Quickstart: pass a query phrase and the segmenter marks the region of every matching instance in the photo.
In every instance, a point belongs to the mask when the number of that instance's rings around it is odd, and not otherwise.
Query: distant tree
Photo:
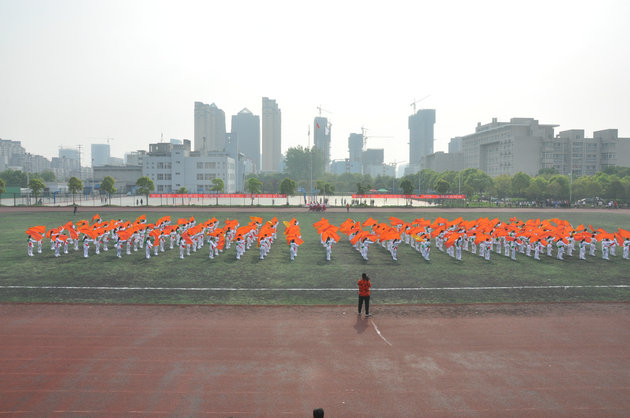
[[[28,187],[28,181],[26,173],[19,170],[8,169],[0,173],[0,177],[4,180],[7,187]]]
[[[286,177],[280,184],[280,193],[283,194],[287,195],[287,200],[289,195],[294,195],[296,191],[296,182],[290,178]]]
[[[564,175],[556,174],[548,178],[548,196],[552,198],[565,200],[569,199],[569,191],[570,181],[569,177]]]
[[[537,178],[539,176],[545,177],[543,178],[549,179],[551,176],[559,174],[558,170],[552,167],[548,168],[541,168],[537,174]]]
[[[361,175],[356,173],[343,173],[337,177],[336,183],[337,185],[336,189],[341,192],[350,193],[354,193],[356,190],[356,184],[362,181]]]
[[[6,192],[6,188],[4,180],[1,177],[0,179],[0,197],[1,197],[2,194]],[[1,207],[2,203],[1,199],[0,198],[0,205]]]
[[[116,187],[114,187],[115,182],[114,178],[110,176],[106,176],[103,180],[100,186],[100,189],[108,194],[108,198],[110,205],[111,203],[111,195],[115,193],[116,193]]]
[[[83,189],[83,185],[81,181],[81,180],[74,176],[69,179],[67,184],[69,190],[73,197],[73,205],[75,202],[75,194]]]
[[[418,174],[419,178],[417,184],[419,184],[419,193],[426,193],[435,190],[434,184],[437,178],[441,175],[435,171],[428,169],[422,169]]]
[[[435,190],[440,194],[445,194],[449,190],[450,186],[449,182],[445,179],[441,178],[436,181],[435,188]]]
[[[446,193],[450,191],[453,192],[458,191],[459,185],[459,172],[455,171],[445,171],[440,173],[438,177],[436,178],[433,187],[437,192],[437,182],[443,180],[447,182],[449,186],[445,192],[441,192],[441,194]]]
[[[367,193],[372,187],[370,183],[369,183],[365,180],[361,181],[356,184],[357,190],[357,194],[358,194],[362,195]]]
[[[623,185],[619,178],[615,175],[613,175],[610,181],[604,191],[604,196],[608,199],[616,200],[623,199],[625,194],[625,190]]]
[[[544,200],[547,196],[547,188],[548,182],[543,176],[538,176],[530,180],[528,187],[524,191],[526,197],[533,200]]]
[[[262,184],[261,193],[279,193],[280,184],[285,177],[287,176],[286,173],[280,172],[275,172],[273,173],[265,173],[249,174],[247,178],[245,179],[244,188],[246,191],[246,186],[248,179],[252,177],[256,177]]]
[[[44,190],[45,186],[44,182],[41,179],[37,178],[31,178],[27,186],[31,189],[36,200],[37,202],[37,197],[39,196],[40,192]]]
[[[493,187],[494,191],[498,197],[502,199],[510,196],[512,179],[509,175],[505,174],[498,176],[493,179]]]
[[[624,199],[626,203],[630,202],[630,176],[629,176],[622,178],[621,182],[624,189]]]
[[[603,195],[603,189],[601,185],[590,176],[582,176],[573,182],[572,191],[573,199],[577,200],[585,198],[590,198],[599,197]]]
[[[409,178],[403,178],[400,183],[400,186],[403,192],[403,194],[407,195],[412,194],[414,187],[414,185]]]
[[[138,193],[146,196],[146,204],[148,207],[148,203],[149,195],[155,188],[153,181],[148,177],[146,176],[142,176],[144,177],[140,177],[136,182],[136,185],[138,189]]]
[[[391,176],[381,175],[377,175],[372,184],[374,189],[388,189],[393,188],[393,186],[395,182],[395,178]]]
[[[224,191],[224,186],[225,188],[224,181],[220,178],[215,178],[211,181],[213,185],[211,189],[212,191],[220,193]]]
[[[46,182],[55,182],[56,180],[56,176],[54,172],[50,170],[45,170],[40,173],[39,173],[43,181],[44,180]]]
[[[289,177],[296,180],[306,180],[311,178],[311,174],[314,180],[319,178],[323,175],[325,162],[321,151],[314,147],[310,149],[300,146],[288,148],[285,159],[285,170]]]
[[[527,174],[522,172],[517,172],[512,178],[511,184],[512,188],[512,195],[519,197],[524,197],[526,192],[525,192],[529,185],[531,181],[531,177]]]
[[[257,194],[261,191],[263,183],[255,177],[250,177],[247,181],[246,188],[247,192],[253,194]]]
[[[489,190],[492,186],[493,182],[492,178],[482,171],[478,169],[474,168],[470,168],[464,170],[460,173],[462,185],[469,186],[473,193],[477,193],[482,194]],[[459,178],[458,181],[459,184]]]
[[[331,183],[322,180],[318,180],[315,187],[321,191],[319,192],[325,196],[328,196],[334,194],[335,188]]]

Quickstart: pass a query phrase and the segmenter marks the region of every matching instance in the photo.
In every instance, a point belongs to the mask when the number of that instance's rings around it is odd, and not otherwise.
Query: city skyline
[[[493,118],[534,117],[542,123],[559,124],[558,131],[583,128],[587,133],[610,128],[619,129],[619,137],[630,137],[629,105],[626,99],[630,93],[630,58],[624,52],[630,40],[630,30],[623,19],[630,14],[630,5],[623,1],[528,3],[527,7],[497,2],[454,2],[447,4],[392,2],[385,8],[376,3],[324,2],[315,10],[306,11],[291,2],[221,4],[211,6],[203,2],[144,2],[42,1],[24,2],[0,0],[0,22],[8,35],[0,39],[0,50],[6,63],[0,71],[0,137],[20,141],[26,149],[52,158],[60,147],[88,146],[110,137],[111,155],[118,157],[163,138],[194,139],[193,102],[214,103],[228,115],[235,115],[244,107],[261,116],[260,97],[274,98],[282,110],[282,153],[289,147],[308,145],[308,133],[320,106],[328,110],[323,114],[333,125],[330,159],[348,158],[347,137],[367,127],[367,135],[394,137],[368,140],[368,148],[385,148],[385,162],[409,161],[407,119],[415,111],[410,104],[421,98],[416,109],[437,109],[434,151],[447,151],[449,139],[470,133],[479,122],[486,123]],[[237,26],[225,16],[242,16]]]

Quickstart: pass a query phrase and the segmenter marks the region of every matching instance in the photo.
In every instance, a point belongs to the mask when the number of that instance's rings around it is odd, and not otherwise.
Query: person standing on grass
[[[358,309],[358,314],[361,315],[363,303],[365,302],[365,311],[366,317],[371,316],[369,312],[370,294],[371,283],[368,276],[363,272],[361,279],[357,283],[359,288]]]

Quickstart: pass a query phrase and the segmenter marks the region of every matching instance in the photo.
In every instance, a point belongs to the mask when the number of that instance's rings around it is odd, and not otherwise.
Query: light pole
[[[569,175],[570,179],[569,192],[569,207],[573,206],[572,205],[572,170]]]
[[[313,200],[313,186],[312,184],[313,180],[312,175],[313,177],[312,156],[312,151],[313,151],[310,146],[310,125],[309,123],[308,134],[308,139],[309,155],[309,159],[310,179],[310,188],[309,192],[311,203]]]

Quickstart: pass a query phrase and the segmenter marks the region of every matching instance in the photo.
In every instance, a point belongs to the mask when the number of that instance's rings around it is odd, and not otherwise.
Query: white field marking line
[[[370,320],[376,332],[382,340],[383,339],[388,345],[392,346],[392,344],[383,336],[373,320]]]
[[[356,291],[356,288],[239,288],[217,287],[121,287],[99,286],[39,286],[17,285],[2,285],[0,289],[47,289],[70,290],[124,290],[128,291],[143,290],[170,291],[176,290],[179,291]],[[567,289],[590,288],[630,288],[630,285],[543,285],[539,286],[499,286],[493,287],[489,286],[477,287],[427,287],[405,288],[373,288],[370,290],[379,291],[428,291],[461,290],[518,290],[541,289]]]

